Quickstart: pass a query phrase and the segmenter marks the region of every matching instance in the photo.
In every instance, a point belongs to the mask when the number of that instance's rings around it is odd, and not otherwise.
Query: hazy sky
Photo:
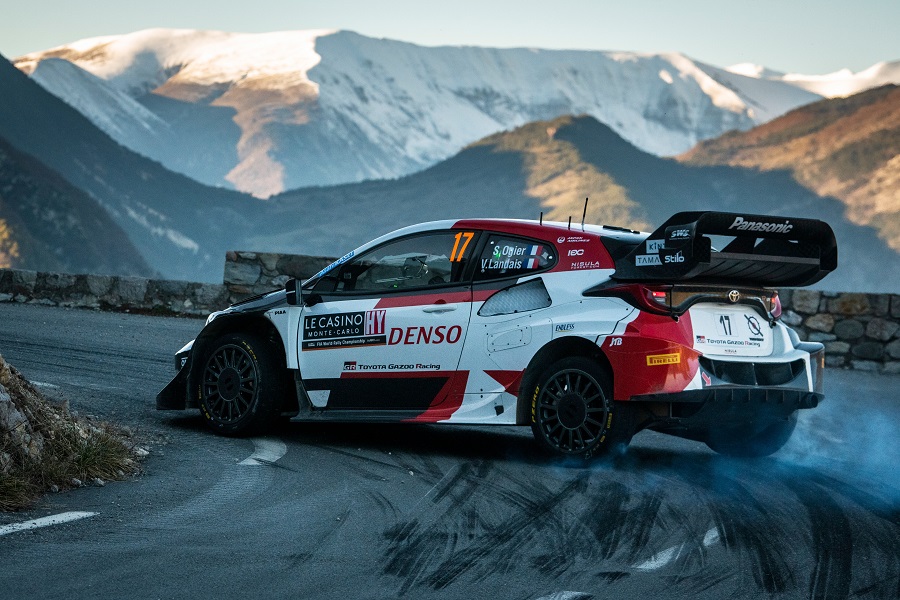
[[[454,0],[435,2],[428,0],[196,0],[106,0],[79,2],[68,0],[8,0],[0,10],[0,52],[8,58],[89,37],[124,33],[152,27],[168,27],[250,32],[319,28],[348,29],[373,37],[384,37],[427,45],[457,45],[618,50],[646,52],[678,51],[718,67],[748,61],[786,72],[823,74],[847,67],[857,72],[879,61],[900,60],[900,0],[759,0],[740,2],[729,0]]]

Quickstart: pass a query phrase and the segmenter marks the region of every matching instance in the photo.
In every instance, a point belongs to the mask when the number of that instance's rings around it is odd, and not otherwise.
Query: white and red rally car
[[[360,246],[300,285],[292,279],[285,288],[211,314],[199,336],[176,355],[177,376],[157,397],[158,409],[198,408],[211,429],[230,436],[260,432],[282,414],[305,420],[375,421],[465,424],[530,425],[539,444],[563,454],[590,457],[627,444],[635,432],[647,428],[703,441],[720,453],[750,456],[767,455],[779,449],[792,434],[798,409],[815,407],[822,399],[823,345],[805,342],[779,321],[780,305],[774,286],[809,286],[837,267],[837,247],[831,227],[818,220],[711,212],[677,213],[651,235],[614,227],[508,220],[439,221],[407,227]]]

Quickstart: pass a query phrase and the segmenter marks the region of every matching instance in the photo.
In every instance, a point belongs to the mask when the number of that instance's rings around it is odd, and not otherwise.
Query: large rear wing
[[[752,284],[762,286],[808,286],[820,280],[837,267],[837,244],[831,227],[820,220],[717,212],[682,212],[673,216],[636,247],[623,256],[614,257],[616,269],[612,279],[623,281],[656,281],[663,282],[690,281],[700,283]],[[709,236],[722,236],[729,239],[716,239],[717,250]]]

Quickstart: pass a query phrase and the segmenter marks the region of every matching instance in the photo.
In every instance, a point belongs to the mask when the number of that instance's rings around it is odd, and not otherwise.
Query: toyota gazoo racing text
[[[376,421],[463,424],[530,425],[538,444],[562,454],[589,458],[626,445],[637,431],[651,429],[702,441],[720,454],[761,457],[779,449],[793,433],[798,409],[814,408],[823,398],[823,345],[803,341],[781,322],[777,286],[809,286],[837,267],[837,247],[831,227],[819,220],[711,212],[678,213],[650,235],[616,227],[481,219],[424,223],[398,230],[350,252],[300,285],[293,279],[281,290],[244,301],[211,315],[199,336],[176,355],[177,377],[156,397],[159,410],[198,408],[211,429],[230,436],[259,433],[282,415],[301,420]]]

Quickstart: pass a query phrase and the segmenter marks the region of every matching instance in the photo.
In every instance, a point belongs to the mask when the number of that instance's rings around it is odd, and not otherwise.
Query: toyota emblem
[[[728,295],[728,298],[731,303],[736,303],[740,300],[741,296],[740,292],[736,290],[731,290]]]

